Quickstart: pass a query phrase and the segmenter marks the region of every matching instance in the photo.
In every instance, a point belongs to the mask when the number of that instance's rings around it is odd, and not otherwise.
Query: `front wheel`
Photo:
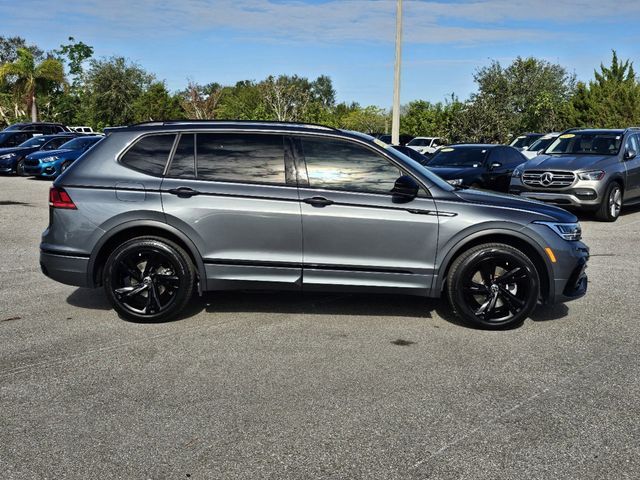
[[[16,175],[21,176],[25,175],[24,174],[24,161],[25,160],[21,159],[16,163],[16,169],[15,167]]]
[[[596,218],[601,221],[612,222],[616,221],[620,214],[622,206],[622,200],[623,196],[622,187],[617,182],[613,182],[607,187],[601,203],[596,213]]]
[[[523,252],[509,245],[496,243],[479,245],[461,254],[452,264],[447,277],[447,296],[456,316],[467,323],[484,328],[504,328],[520,324],[530,315],[537,303],[540,291],[538,272],[533,264]]]
[[[114,309],[124,318],[136,321],[163,321],[171,319],[180,313],[192,297],[195,281],[195,269],[189,256],[181,247],[166,239],[154,237],[138,237],[125,242],[114,250],[108,258],[104,268],[103,279],[106,294]]]

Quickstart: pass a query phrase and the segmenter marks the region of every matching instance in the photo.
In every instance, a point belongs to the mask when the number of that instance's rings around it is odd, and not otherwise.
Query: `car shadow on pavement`
[[[168,322],[173,322],[190,318],[204,311],[211,313],[274,313],[359,316],[381,316],[432,319],[434,313],[447,322],[460,327],[474,328],[456,318],[446,300],[405,295],[346,293],[342,294],[269,291],[231,291],[229,292],[207,292],[201,297],[194,295],[193,299],[179,316]],[[67,303],[78,308],[107,311],[112,309],[102,289],[94,289],[78,288],[67,297]],[[535,321],[547,321],[567,317],[569,309],[565,304],[547,306],[539,306],[530,317]],[[165,323],[161,321],[145,323]]]

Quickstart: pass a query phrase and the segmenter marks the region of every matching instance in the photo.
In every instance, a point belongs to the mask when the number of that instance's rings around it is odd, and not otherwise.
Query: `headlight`
[[[521,177],[524,170],[525,163],[522,164],[518,165],[514,170],[512,174],[512,177],[517,177],[517,178]]]
[[[41,158],[41,162],[44,163],[55,161],[59,159],[59,157],[57,156],[46,156],[48,157]]]
[[[596,170],[594,171],[590,171],[579,173],[578,174],[579,179],[584,180],[596,181],[600,180],[605,176],[605,172],[601,170]]]
[[[448,182],[448,183],[454,186],[459,186],[463,185],[463,179],[451,179],[446,181]]]
[[[16,155],[15,153],[11,153],[9,154],[1,155],[0,158],[0,160],[5,160],[10,159]]]
[[[582,230],[579,223],[559,223],[551,222],[537,221],[533,223],[544,225],[548,227],[564,239],[570,241],[576,241],[581,239],[581,234]]]

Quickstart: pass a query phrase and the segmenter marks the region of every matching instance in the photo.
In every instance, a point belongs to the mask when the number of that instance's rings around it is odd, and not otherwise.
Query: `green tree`
[[[66,62],[70,76],[73,78],[72,85],[77,87],[82,80],[82,76],[84,72],[83,64],[93,56],[94,48],[80,41],[78,42],[72,37],[68,37],[69,43],[65,45],[61,45],[59,49],[54,51],[59,60]]]
[[[594,71],[594,79],[587,84],[579,83],[576,92],[567,108],[566,115],[566,122],[575,126],[590,126],[600,128],[617,128],[640,124],[640,87],[631,61],[627,60],[623,62],[619,60],[615,49],[612,53],[611,65],[607,67],[600,65],[600,71]]]
[[[388,112],[376,106],[368,106],[366,107],[353,109],[344,116],[341,120],[339,127],[357,131],[369,134],[382,132],[386,131],[389,118]]]
[[[135,100],[133,108],[134,110],[135,121],[140,122],[146,121],[180,119],[186,116],[180,104],[179,98],[170,94],[163,82],[156,82],[151,83],[148,89],[144,92]]]
[[[29,111],[33,122],[38,120],[37,94],[48,92],[57,85],[66,83],[63,66],[57,59],[47,58],[37,64],[31,51],[25,48],[18,48],[16,61],[6,63],[0,66],[0,80],[11,82],[14,94],[25,99],[26,103],[26,110]]]
[[[12,62],[18,59],[18,50],[22,48],[29,50],[37,62],[44,58],[44,53],[41,49],[34,45],[28,45],[25,39],[19,36],[9,37],[0,36],[0,64]]]
[[[125,125],[134,122],[136,118],[135,104],[139,98],[150,86],[154,77],[137,64],[129,63],[124,57],[113,57],[108,59],[92,60],[86,75],[85,87],[86,91],[83,106],[86,110],[84,117],[93,127],[100,128],[107,126]]]

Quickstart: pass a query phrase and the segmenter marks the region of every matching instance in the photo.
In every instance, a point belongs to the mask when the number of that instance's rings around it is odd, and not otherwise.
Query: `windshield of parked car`
[[[428,167],[479,167],[483,165],[487,156],[488,149],[485,147],[448,147],[438,151],[427,164]]]
[[[429,146],[431,142],[431,139],[424,139],[416,138],[407,143],[407,146]]]
[[[511,142],[510,146],[517,148],[523,148],[527,147],[536,140],[542,136],[541,134],[533,134],[531,135],[523,135],[519,136]]]
[[[19,147],[35,147],[43,145],[47,140],[47,139],[41,136],[36,136],[20,144]]]
[[[434,184],[438,187],[446,191],[451,191],[456,189],[450,185],[450,184],[432,172],[428,170],[425,166],[418,162],[414,160],[405,154],[398,150],[392,147],[387,150],[396,157],[400,157],[402,161],[410,165],[414,170],[418,171],[427,178]]]
[[[554,137],[543,137],[537,140],[530,145],[527,149],[527,150],[532,151],[538,152],[538,151],[546,149],[557,137],[558,136]]]
[[[97,142],[100,139],[92,138],[86,138],[80,137],[69,141],[63,144],[58,148],[62,149],[75,150],[79,150],[84,148]]]
[[[583,154],[606,155],[617,155],[620,149],[622,142],[622,133],[612,132],[577,132],[573,133],[567,133],[559,136],[545,151],[546,154]]]

